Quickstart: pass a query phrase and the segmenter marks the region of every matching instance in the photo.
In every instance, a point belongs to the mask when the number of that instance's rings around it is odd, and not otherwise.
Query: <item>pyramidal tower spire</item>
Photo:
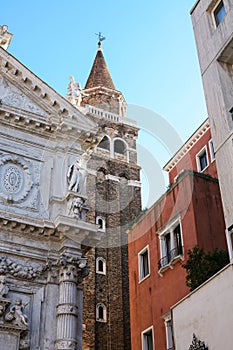
[[[126,107],[126,103],[124,98],[121,92],[116,89],[107,66],[103,53],[102,46],[101,48],[102,41],[106,39],[99,33],[98,35],[99,37],[97,53],[88,78],[85,86],[82,92],[82,106],[89,105],[117,114],[121,116],[125,116]]]

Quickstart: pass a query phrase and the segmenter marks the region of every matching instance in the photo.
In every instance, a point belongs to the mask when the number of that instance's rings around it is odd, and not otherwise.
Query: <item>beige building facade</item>
[[[226,230],[231,260],[233,257],[231,236],[233,229],[233,190],[232,186],[233,178],[233,154],[232,150],[233,144],[233,0],[198,0],[191,11],[191,14],[195,36],[201,71],[208,112],[216,157],[219,178],[226,224]]]

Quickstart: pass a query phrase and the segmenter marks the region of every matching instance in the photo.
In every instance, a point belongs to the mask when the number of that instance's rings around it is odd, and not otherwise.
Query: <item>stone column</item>
[[[82,288],[77,289],[78,284],[80,284],[84,276],[87,272],[85,267],[86,265],[86,259],[79,259],[72,257],[62,256],[59,262],[60,266],[59,273],[59,302],[57,306],[57,339],[55,343],[55,350],[81,350],[80,346],[78,346],[78,333],[80,333],[77,327],[78,323],[77,318],[82,316],[78,306],[78,300],[80,300],[80,292],[82,295]]]

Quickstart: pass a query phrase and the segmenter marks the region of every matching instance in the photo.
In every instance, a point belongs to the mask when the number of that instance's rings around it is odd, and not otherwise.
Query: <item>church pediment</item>
[[[19,89],[4,78],[0,76],[0,94],[1,104],[8,105],[15,108],[30,112],[41,115],[42,116],[46,116],[47,114],[45,111],[36,104]]]
[[[0,48],[0,101],[2,105],[9,106],[13,108],[17,108],[40,116],[43,119],[48,121],[49,117],[52,122],[57,124],[64,123],[74,129],[78,129],[81,131],[96,131],[98,125],[90,119],[63,97],[50,87],[5,50]]]

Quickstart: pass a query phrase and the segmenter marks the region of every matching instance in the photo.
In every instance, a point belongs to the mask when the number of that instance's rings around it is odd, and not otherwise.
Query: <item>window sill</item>
[[[146,279],[150,277],[150,273],[144,277],[141,279],[140,279],[138,283],[140,284],[141,283],[146,280]]]
[[[159,269],[158,274],[162,277],[163,277],[163,273],[167,270],[169,269],[173,269],[173,264],[174,266],[177,262],[182,261],[184,260],[184,256],[182,255],[178,255],[172,259],[169,263],[163,266]]]
[[[198,169],[198,172],[202,173],[209,167],[209,163],[206,167],[201,170],[202,169]]]
[[[106,275],[106,273],[101,271],[96,271],[96,274],[102,275]]]

